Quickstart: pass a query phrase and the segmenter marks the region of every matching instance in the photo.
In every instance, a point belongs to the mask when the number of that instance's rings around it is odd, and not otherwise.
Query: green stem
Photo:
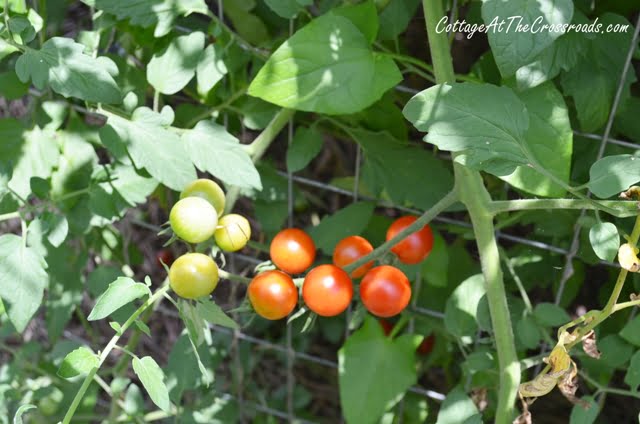
[[[493,201],[489,204],[489,210],[494,214],[511,211],[549,209],[598,209],[603,210],[606,208],[616,210],[614,216],[621,217],[626,217],[635,216],[638,212],[638,203],[634,201],[589,201],[582,199],[517,199],[519,200]]]
[[[517,357],[514,338],[508,306],[493,222],[493,215],[489,207],[491,199],[479,173],[468,169],[458,163],[454,162],[455,181],[460,199],[467,207],[473,226],[485,282],[492,324],[499,361],[499,383],[495,422],[499,424],[511,423],[514,416],[514,406],[520,381],[520,364]],[[441,0],[423,0],[423,6],[429,40],[429,44],[437,82],[441,84],[455,82],[455,77],[447,34],[437,32],[435,27],[444,14]]]
[[[220,278],[235,282],[246,284],[250,283],[252,279],[225,271],[225,270],[220,269],[218,272]]]
[[[528,313],[532,313],[533,309],[532,304],[530,300],[522,282],[515,270],[511,261],[504,250],[500,248],[501,257],[507,268],[510,274],[514,280],[520,292],[522,298],[525,305],[525,308]]]
[[[189,121],[186,125],[187,128],[191,128],[197,124],[200,120],[210,118],[214,112],[229,108],[229,106],[241,97],[246,94],[246,88],[245,88],[238,91],[225,100],[224,102],[199,114]]]
[[[17,210],[16,212],[13,212],[4,214],[0,214],[0,222],[7,220],[13,219],[20,218],[20,214]]]
[[[427,224],[434,218],[453,204],[458,201],[456,190],[450,192],[445,196],[410,225],[399,232],[396,236],[382,244],[365,256],[360,258],[356,261],[344,267],[344,270],[349,273],[361,266],[371,261],[379,258],[386,254],[392,247],[413,233],[419,230]]]
[[[142,304],[127,320],[121,327],[121,330],[118,334],[114,335],[100,355],[99,364],[90,370],[82,384],[63,419],[62,424],[70,424],[74,414],[88,388],[93,380],[99,369],[116,345],[120,338],[124,333],[147,308],[167,293],[170,287],[168,284],[159,289]]]

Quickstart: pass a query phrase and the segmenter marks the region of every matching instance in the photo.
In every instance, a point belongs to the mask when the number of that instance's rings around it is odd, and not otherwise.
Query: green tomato
[[[210,203],[203,199],[198,197],[187,197],[177,202],[170,211],[170,225],[176,235],[183,240],[190,243],[200,243],[210,238],[215,231],[218,221],[218,216],[215,209]]]
[[[210,203],[214,207],[219,217],[223,214],[225,206],[225,194],[221,187],[214,181],[207,179],[197,179],[187,185],[180,195],[180,200],[189,197],[199,197],[204,199]]]
[[[169,278],[171,287],[173,291],[183,298],[190,299],[194,299],[209,295],[216,288],[219,278],[218,271],[218,267],[211,257],[200,253],[187,253],[176,260],[172,265],[169,271]]]
[[[215,232],[214,236],[216,243],[223,251],[234,252],[244,248],[251,236],[251,228],[247,219],[241,215],[235,214],[228,214],[219,219],[218,228]]]

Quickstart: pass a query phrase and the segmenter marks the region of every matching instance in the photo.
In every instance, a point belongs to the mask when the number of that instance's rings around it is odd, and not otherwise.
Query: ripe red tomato
[[[426,258],[431,251],[433,246],[433,234],[429,225],[425,225],[422,229],[413,233],[397,244],[390,250],[398,256],[400,261],[406,264],[417,264]],[[394,221],[387,231],[386,240],[388,241],[397,235],[401,231],[417,220],[415,216],[404,216]]]
[[[302,293],[305,303],[309,309],[321,316],[329,317],[338,315],[344,311],[349,305],[353,297],[353,284],[348,274],[343,270],[335,265],[325,264],[312,269],[306,276],[302,288]]]
[[[373,247],[365,238],[358,236],[348,236],[340,241],[336,246],[333,253],[333,263],[338,267],[343,268],[348,265],[373,251]],[[350,275],[353,278],[361,278],[367,271],[373,267],[374,262],[370,261],[351,272]]]
[[[390,317],[396,315],[406,308],[411,298],[411,287],[408,279],[404,273],[395,267],[387,265],[372,268],[363,278],[360,285],[360,295],[366,309],[373,314],[379,317]]]
[[[298,291],[291,277],[283,272],[276,270],[271,270],[259,274],[253,278],[248,287],[248,298],[254,309],[257,314],[269,320],[276,320],[281,319],[289,315],[298,303]]]
[[[290,228],[281,231],[275,236],[270,245],[270,256],[273,263],[280,269],[285,272],[292,274],[302,273],[312,265],[315,259],[316,251],[315,245],[311,237],[305,231],[295,228]]]

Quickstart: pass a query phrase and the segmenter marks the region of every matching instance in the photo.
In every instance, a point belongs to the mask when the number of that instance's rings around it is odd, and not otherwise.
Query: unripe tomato
[[[327,317],[335,316],[343,312],[349,305],[353,297],[353,284],[348,274],[343,270],[335,265],[325,264],[312,269],[306,276],[303,283],[302,290],[303,299],[308,308],[319,315]]]
[[[189,197],[199,197],[210,203],[215,209],[219,217],[223,214],[226,200],[224,191],[222,189],[215,181],[207,179],[197,179],[186,186],[180,195],[180,200]]]
[[[176,260],[172,265],[169,272],[169,277],[171,288],[180,296],[187,299],[195,299],[200,297],[207,296],[216,288],[219,279],[218,272],[218,267],[211,257],[200,253],[187,253]]]
[[[423,228],[413,233],[398,243],[390,250],[398,256],[400,261],[406,264],[417,264],[426,258],[431,251],[433,246],[433,234],[429,225],[425,225]],[[386,240],[388,241],[397,235],[401,231],[415,222],[417,218],[413,216],[404,216],[394,221],[387,231]]]
[[[367,272],[361,282],[360,287],[360,295],[364,305],[367,310],[378,317],[390,317],[396,315],[406,308],[411,298],[411,289],[409,281],[405,274],[397,268],[387,265],[382,265],[374,268]]]
[[[212,205],[202,198],[196,197],[187,197],[177,202],[170,211],[170,224],[175,234],[184,241],[191,243],[200,243],[210,238],[214,233],[216,229],[218,221],[218,217],[216,211]]]
[[[289,315],[298,303],[298,291],[291,277],[285,273],[277,270],[271,270],[259,274],[253,278],[248,287],[248,298],[254,309],[257,314],[269,320],[279,320]]]
[[[302,272],[309,268],[314,262],[316,253],[316,247],[311,237],[305,231],[295,228],[290,228],[281,231],[275,236],[270,245],[270,256],[273,263],[280,269],[285,272],[292,274],[297,274]]]
[[[251,236],[251,228],[248,220],[243,216],[236,214],[228,214],[220,218],[218,222],[218,229],[215,231],[214,236],[216,243],[223,251],[234,252],[244,248]]]
[[[365,238],[353,235],[355,236],[349,236],[341,240],[336,246],[333,253],[333,263],[338,267],[343,268],[348,265],[373,251],[373,247]],[[350,275],[353,278],[361,278],[367,271],[373,267],[374,262],[370,261],[351,272]]]

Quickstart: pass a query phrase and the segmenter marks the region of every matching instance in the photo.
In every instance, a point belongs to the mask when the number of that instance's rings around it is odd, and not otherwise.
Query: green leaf
[[[131,24],[146,28],[155,25],[155,29],[154,33],[155,37],[161,37],[169,33],[176,18],[194,13],[207,14],[209,10],[204,0],[95,0],[95,7],[116,16],[120,20],[129,19]]]
[[[228,72],[226,65],[222,59],[223,55],[223,51],[222,47],[216,44],[211,44],[204,49],[198,61],[196,72],[197,85],[198,91],[201,95],[207,94]]]
[[[415,351],[423,337],[408,334],[401,336],[394,340],[385,337],[381,327],[375,318],[368,316],[365,320],[364,325],[350,336],[338,353],[339,365],[339,378],[340,400],[347,423],[367,424],[377,422],[383,414],[400,400],[408,388],[416,382]]]
[[[366,38],[370,45],[376,38],[379,26],[377,10],[376,6],[373,0],[364,0],[366,1],[356,4],[350,4],[333,9],[328,15],[341,16],[350,20]]]
[[[610,367],[615,368],[623,366],[631,357],[635,349],[621,337],[616,334],[611,334],[598,341],[598,348],[601,353],[600,361]]]
[[[94,307],[87,319],[91,321],[102,319],[110,315],[115,311],[134,300],[147,295],[151,295],[150,291],[146,285],[142,283],[137,283],[127,277],[120,277],[112,282],[104,293],[99,296]]]
[[[140,320],[137,320],[133,322],[139,330],[149,337],[151,337],[151,331],[149,327],[144,322]]]
[[[277,14],[282,17],[286,19],[290,19],[295,18],[302,9],[306,6],[313,4],[313,0],[265,0],[265,3]]]
[[[13,424],[23,424],[23,418],[22,418],[26,412],[33,409],[37,409],[37,405],[27,404],[23,404],[17,409],[13,419]]]
[[[562,325],[571,321],[571,319],[564,309],[557,305],[550,303],[539,303],[534,307],[533,316],[539,324],[545,327],[557,327]]]
[[[309,128],[303,127],[298,127],[291,143],[287,151],[286,161],[289,172],[296,172],[305,168],[320,152],[323,146],[323,141],[322,134],[314,127]]]
[[[163,50],[159,54],[154,54],[147,67],[147,78],[149,82],[155,89],[161,93],[170,95],[176,93],[186,86],[195,75],[202,54],[203,54],[205,38],[202,32],[197,31],[189,34],[177,37]]]
[[[529,126],[525,134],[526,144],[529,148],[533,157],[551,173],[565,183],[569,183],[573,148],[573,134],[567,108],[561,93],[557,90],[553,84],[549,83],[517,94],[529,111]],[[535,195],[553,197],[561,197],[565,194],[565,190],[554,183],[547,177],[528,166],[520,166],[511,175],[500,177],[515,187]]]
[[[418,146],[412,145],[394,138],[387,132],[373,132],[361,129],[350,129],[350,134],[363,149],[364,157],[362,172],[366,185],[377,193],[384,191],[395,204],[402,205],[409,204],[425,210],[432,206],[453,188],[453,178],[449,169],[431,153]],[[408,184],[407,181],[430,181],[429,190],[425,191],[419,184]]]
[[[204,318],[198,312],[195,305],[185,300],[181,299],[179,306],[180,315],[185,325],[190,339],[194,344],[194,349],[198,346],[200,346],[204,340],[204,326],[205,328]]]
[[[640,351],[637,351],[632,357],[625,376],[624,381],[626,384],[630,386],[631,390],[635,392],[640,384]]]
[[[44,234],[46,235],[47,239],[52,246],[59,247],[64,242],[67,237],[68,231],[68,223],[65,216],[46,211],[39,218],[42,222]]]
[[[391,0],[389,4],[383,9],[379,16],[380,28],[378,34],[378,38],[381,40],[392,40],[405,31],[411,19],[415,14],[419,4],[420,4],[420,0]]]
[[[18,43],[23,44],[27,44],[33,40],[36,35],[36,31],[27,17],[23,16],[15,16],[10,18],[8,22],[8,26],[10,30],[14,40]]]
[[[255,6],[255,0],[236,0],[224,3],[224,12],[231,21],[233,26],[241,37],[253,45],[257,45],[264,44],[266,40],[270,39],[268,30],[264,22],[256,15],[250,12]]]
[[[590,39],[590,45],[585,54],[571,70],[562,75],[561,82],[565,95],[573,97],[581,130],[588,132],[593,132],[604,126],[608,118],[626,59],[627,52],[632,41],[633,31],[619,32],[603,32]],[[598,18],[598,22],[605,28],[609,25],[628,25],[632,27],[626,19],[618,15],[606,13]],[[629,87],[636,79],[634,72],[628,72],[624,84],[622,93],[621,104],[629,97]]]
[[[239,327],[237,323],[227,315],[224,312],[217,304],[207,299],[205,300],[199,300],[196,306],[196,310],[200,317],[212,324],[218,325],[234,329],[238,329]]]
[[[636,346],[640,347],[640,317],[636,317],[627,323],[620,332],[619,334],[623,339],[632,344]]]
[[[308,233],[314,240],[316,246],[327,254],[331,254],[337,243],[342,239],[350,235],[357,235],[362,233],[366,227],[373,213],[375,205],[370,202],[356,202],[338,211],[330,216],[325,216],[317,226],[308,229]]]
[[[0,235],[0,297],[4,304],[9,319],[18,332],[22,333],[42,303],[44,289],[49,285],[49,277],[46,271],[47,266],[45,260],[36,250],[26,246],[21,237],[11,234]]]
[[[18,76],[22,82],[26,82],[30,79],[39,90],[44,90],[48,85],[56,92],[66,97],[74,97],[92,102],[107,103],[120,103],[123,98],[113,77],[117,75],[118,69],[114,62],[105,57],[94,58],[83,53],[84,45],[74,42],[71,38],[55,37],[46,41],[40,50],[29,49],[17,60],[15,69]]]
[[[180,403],[183,392],[186,390],[197,386],[198,380],[200,373],[198,369],[194,367],[192,361],[188,360],[193,354],[192,345],[187,335],[183,333],[175,342],[170,352],[167,365],[165,369],[167,385],[171,400],[175,403]]]
[[[94,368],[99,366],[99,357],[86,347],[81,347],[67,354],[57,371],[57,375],[66,379],[89,373]]]
[[[457,387],[448,393],[442,404],[438,414],[436,424],[458,424],[463,423],[475,416],[479,414],[479,412],[475,404],[462,388]]]
[[[236,138],[227,132],[223,126],[217,124],[213,121],[200,121],[193,130],[185,131],[182,137],[182,141],[191,159],[198,169],[208,172],[220,179],[227,184],[245,188],[262,189],[260,177],[250,157]]]
[[[526,154],[526,132],[529,125],[529,118],[525,104],[509,88],[492,86],[488,84],[457,83],[452,85],[447,84],[434,86],[417,94],[408,102],[403,111],[404,115],[418,130],[429,133],[423,139],[437,146],[440,150],[465,153],[456,157],[456,161],[478,170],[484,170],[495,175],[509,175],[518,167],[529,163]]]
[[[620,243],[620,239],[617,227],[614,224],[606,222],[601,222],[591,227],[589,234],[589,240],[594,251],[599,258],[606,261],[613,261],[617,254]]]
[[[434,240],[433,246],[431,251],[427,257],[422,263],[422,276],[429,285],[436,287],[446,287],[448,283],[449,254],[446,242],[438,232],[432,229]]]
[[[8,100],[14,100],[22,97],[28,93],[29,85],[28,83],[23,83],[18,77],[14,70],[0,73],[0,95],[4,97]]]
[[[483,274],[477,274],[468,278],[458,286],[447,300],[445,307],[445,312],[444,323],[446,328],[451,334],[460,339],[464,343],[470,343],[475,337],[478,327],[476,316],[479,304],[486,291]]]
[[[518,339],[522,344],[522,345],[528,349],[534,349],[539,346],[542,335],[534,319],[529,316],[525,316],[517,322],[515,330]]]
[[[168,116],[170,109],[163,109],[163,115],[153,112],[150,108],[143,107],[135,110],[130,120],[109,113],[107,124],[100,129],[100,139],[114,155],[119,156],[126,149],[137,166],[145,168],[154,178],[172,189],[180,191],[189,183],[197,178],[196,171],[184,145],[176,133],[165,128],[170,124]]]
[[[147,356],[142,358],[135,357],[132,362],[134,372],[138,377],[153,402],[162,410],[166,412],[170,411],[171,407],[171,403],[169,399],[169,393],[164,381],[164,373],[152,357]]]
[[[592,193],[601,198],[607,198],[625,191],[631,186],[640,181],[640,156],[626,154],[621,155],[607,156],[599,160],[592,165],[589,172],[590,178],[588,186]]]
[[[596,420],[599,414],[600,410],[599,404],[591,396],[587,396],[581,399],[589,404],[589,408],[585,409],[581,404],[575,404],[572,409],[570,417],[570,424],[593,424]]]
[[[258,73],[249,87],[249,94],[286,108],[329,114],[343,114],[354,113],[363,109],[375,102],[389,89],[401,81],[401,75],[395,63],[387,57],[375,54],[371,51],[367,39],[349,19],[329,13],[314,20],[297,32],[277,49]]]
[[[494,27],[487,32],[490,46],[501,74],[505,77],[513,75],[517,69],[532,62],[540,52],[553,43],[563,33],[550,30],[539,30],[544,25],[556,26],[570,23],[573,15],[573,2],[569,0],[513,0],[506,2],[499,0],[485,0],[482,5],[482,16],[486,25],[502,21],[506,22],[500,27]],[[517,25],[529,25],[529,30],[517,30]],[[538,31],[533,30],[537,27]]]

